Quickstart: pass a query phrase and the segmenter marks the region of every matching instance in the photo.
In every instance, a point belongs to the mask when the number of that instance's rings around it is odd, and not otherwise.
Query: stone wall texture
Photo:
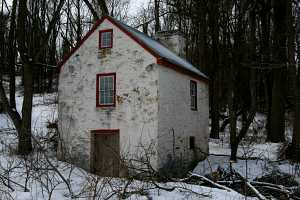
[[[62,67],[59,78],[59,117],[58,126],[61,140],[59,151],[60,157],[66,156],[75,164],[90,171],[91,139],[91,130],[100,129],[120,129],[120,153],[123,158],[135,157],[141,154],[142,150],[141,146],[147,147],[151,145],[153,149],[153,156],[151,163],[155,169],[163,166],[168,157],[173,156],[174,143],[173,131],[175,136],[176,145],[176,157],[185,157],[189,160],[193,159],[192,153],[187,148],[189,136],[196,136],[196,145],[206,152],[208,151],[208,85],[198,81],[198,111],[190,111],[189,85],[191,78],[173,70],[156,64],[157,59],[106,19],[98,28],[68,60]],[[96,107],[96,75],[102,73],[111,73],[116,72],[116,106],[111,108],[102,108]],[[99,30],[113,29],[113,48],[105,51],[98,51]]]

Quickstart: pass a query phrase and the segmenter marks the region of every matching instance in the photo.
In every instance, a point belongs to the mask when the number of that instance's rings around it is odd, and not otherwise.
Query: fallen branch
[[[252,192],[261,200],[267,200],[267,198],[258,191],[248,180],[235,170],[233,169],[237,175],[241,178]]]
[[[234,181],[217,181],[217,183],[222,184],[231,184],[237,183],[241,183],[245,182],[240,180],[236,180]]]
[[[245,180],[246,185],[250,188],[253,193],[255,193],[256,196],[261,200],[267,200],[267,198],[260,193],[255,187],[251,185],[249,181]]]
[[[201,175],[193,173],[190,173],[190,177],[187,178],[189,178],[196,177],[207,183],[208,183],[216,187],[217,188],[225,190],[229,192],[236,192],[230,188],[227,187],[219,184]]]
[[[291,198],[295,199],[300,200],[300,198],[293,195],[291,191],[289,190],[292,188],[288,188],[282,185],[278,185],[270,183],[265,182],[251,181],[250,180],[249,184],[253,186],[253,187],[258,186],[271,190],[282,193],[288,196],[287,197],[287,198]],[[230,184],[238,183],[242,183],[246,182],[241,180],[237,180],[235,181],[219,181],[216,183],[223,184]],[[247,185],[250,189],[249,185]]]
[[[286,196],[287,194],[287,198],[288,200],[290,196],[289,192],[287,193],[286,191],[279,189],[275,187],[263,185],[263,186],[260,187],[264,188],[275,191],[275,192],[284,193]]]
[[[290,194],[290,192],[287,188],[282,185],[277,185],[270,183],[265,182],[251,181],[251,183],[255,185],[266,186],[272,187],[276,188],[284,193]]]

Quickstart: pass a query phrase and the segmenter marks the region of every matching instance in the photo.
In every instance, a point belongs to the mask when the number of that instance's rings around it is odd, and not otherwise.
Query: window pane
[[[113,97],[111,96],[107,96],[107,104],[112,104],[113,102]]]
[[[100,90],[103,90],[104,88],[104,80],[101,76],[100,78],[99,85]]]
[[[99,86],[100,90],[99,92],[100,98],[100,102],[99,103],[103,105],[107,105],[115,103],[114,102],[114,76],[100,76],[100,82],[99,80],[100,88]]]
[[[100,94],[100,104],[104,104],[105,102],[104,97],[105,99],[104,91],[101,91]]]
[[[111,90],[112,88],[112,82],[113,78],[111,77],[107,77],[107,90]]]
[[[191,105],[191,109],[192,109],[196,110],[197,108],[197,83],[193,81],[190,81],[190,89]]]
[[[101,35],[101,47],[110,47],[111,45],[111,36],[112,32],[102,32]]]
[[[114,91],[113,90],[109,90],[108,92],[108,96],[112,96],[110,97],[114,96]]]
[[[194,97],[191,97],[191,107],[194,108],[195,106],[195,101]]]

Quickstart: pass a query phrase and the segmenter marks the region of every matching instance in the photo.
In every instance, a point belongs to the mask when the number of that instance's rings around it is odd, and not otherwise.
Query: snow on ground
[[[47,128],[46,127],[48,122],[54,122],[57,118],[57,95],[56,93],[52,93],[50,94],[42,94],[34,95],[33,101],[32,122],[32,128],[34,132],[42,133],[46,133],[47,132]],[[8,116],[4,114],[0,114],[0,130],[7,129],[13,129],[14,127],[12,122]],[[21,115],[21,110],[22,106],[23,98],[19,93],[16,98],[16,104],[17,110]]]
[[[70,193],[66,184],[58,174],[52,170],[48,170],[49,166],[43,156],[34,155],[27,162],[23,159],[11,153],[17,144],[17,137],[10,119],[4,114],[0,114],[0,174],[11,179],[10,185],[16,190],[12,192],[0,183],[0,199],[35,200],[49,199],[49,194],[53,200],[71,199]],[[238,159],[237,163],[232,163],[232,167],[238,172],[250,180],[257,178],[276,170],[293,175],[300,183],[300,166],[296,164],[292,164],[287,161],[278,161],[277,155],[279,144],[257,142],[258,141],[263,141],[264,123],[264,115],[257,115],[254,123],[250,128],[251,135],[256,138],[256,142],[247,143],[242,143],[238,150]],[[207,199],[233,200],[244,199],[244,196],[236,192],[231,192],[219,189],[177,182],[161,183],[158,185],[168,188],[177,187],[172,191],[168,191],[156,188],[153,184],[147,182],[133,181],[126,189],[132,193],[124,197],[124,199],[147,199],[160,200]],[[97,191],[99,199],[104,199],[115,193],[122,193],[128,180],[107,177],[103,178],[90,174],[85,171],[70,164],[58,161],[55,157],[51,157],[50,161],[58,170],[65,179],[70,182],[70,187],[74,194],[79,199],[87,199],[91,195],[93,191]],[[57,121],[57,94],[52,94],[34,95],[33,103],[32,128],[35,135],[45,135],[47,132],[47,123]],[[210,140],[210,155],[206,160],[199,162],[193,173],[204,175],[209,174],[220,166],[225,168],[230,166],[229,158],[230,152],[228,133],[227,129],[227,134],[221,135],[221,140]],[[21,114],[22,99],[22,94],[18,93],[16,98],[17,102],[17,110]],[[28,192],[24,192],[22,186],[26,186],[26,177],[30,177],[27,182]],[[120,199],[120,196],[114,194],[111,199]],[[37,169],[32,171],[25,170],[31,167]],[[8,193],[2,191],[3,187],[7,189]],[[143,194],[140,189],[144,190]]]
[[[281,144],[277,143],[265,143],[263,144],[257,144],[245,145],[241,144],[238,150],[237,156],[243,158],[250,157],[254,158],[267,159],[271,161],[275,161],[278,160],[277,155],[278,150]],[[220,143],[217,143],[215,139],[214,141],[211,140],[209,144],[210,149],[209,147],[210,154],[225,155],[230,155],[230,150],[231,152],[230,146],[228,143],[224,144]]]
[[[244,160],[238,159],[236,163],[231,163],[232,167],[238,172],[245,177],[246,177],[250,180],[252,180],[258,177],[262,177],[263,176],[270,173],[275,170],[279,170],[282,172],[296,171],[292,165],[286,162],[280,163],[269,162],[268,160],[259,160],[261,159],[253,160]],[[212,155],[207,158],[207,159],[203,161],[198,163],[197,167],[194,170],[194,172],[202,175],[209,174],[217,170],[219,166],[223,168],[228,169],[230,165],[229,156],[216,156]],[[281,168],[279,167],[282,166]]]
[[[0,176],[4,176],[11,180],[10,185],[15,191],[10,190],[0,182],[0,200],[4,199],[27,200],[34,200],[51,199],[57,200],[68,199],[72,199],[67,185],[58,174],[48,169],[52,168],[42,155],[36,154],[26,161],[12,153],[16,147],[17,143],[17,137],[12,123],[8,116],[0,113]],[[145,182],[134,181],[127,188],[134,194],[126,196],[124,199],[138,199],[169,200],[198,199],[235,200],[244,199],[244,196],[236,192],[201,186],[176,182],[160,183],[159,186],[168,188],[177,187],[172,191],[168,191],[156,188],[153,184]],[[50,161],[59,171],[66,180],[70,182],[71,190],[78,199],[90,199],[89,196],[92,195],[93,188],[97,188],[98,195],[99,199],[104,199],[115,193],[119,193],[123,191],[128,180],[112,178],[107,177],[103,178],[90,174],[83,170],[67,163],[58,161],[55,157],[51,157]],[[32,128],[35,135],[44,135],[48,132],[46,127],[48,122],[54,122],[57,118],[57,106],[56,102],[57,94],[46,94],[44,95],[34,95],[33,103]],[[18,94],[16,99],[18,112],[21,113],[22,99],[22,95]],[[111,199],[121,199],[118,195],[114,194]],[[25,184],[29,191],[25,192],[23,187]],[[136,195],[133,191],[139,191]],[[140,191],[144,189],[144,194]]]
[[[210,155],[203,161],[198,163],[198,164],[194,170],[194,172],[202,175],[210,174],[215,171],[220,167],[227,169],[229,169],[230,165],[239,173],[250,180],[261,177],[265,175],[269,174],[273,171],[277,171],[282,173],[286,173],[292,175],[300,184],[300,164],[292,163],[286,160],[280,160],[278,157],[278,152],[281,144],[275,143],[257,143],[253,142],[249,143],[242,143],[239,147],[237,155],[239,159],[234,163],[230,163],[230,147],[228,142],[224,142],[228,138],[220,138],[222,140],[210,139],[209,146]]]
[[[67,186],[57,174],[50,170],[30,171],[28,174],[25,166],[32,166],[31,162],[24,163],[24,160],[14,156],[10,156],[0,155],[1,162],[0,170],[2,175],[6,170],[11,169],[5,176],[13,180],[10,184],[16,191],[9,191],[10,198],[0,191],[0,199],[31,200],[54,199],[54,200],[71,199],[70,191]],[[222,200],[240,200],[244,199],[244,196],[233,191],[228,191],[201,186],[176,182],[159,183],[159,186],[165,188],[170,188],[175,187],[174,191],[168,191],[161,189],[159,189],[149,182],[133,181],[127,187],[128,194],[130,193],[133,195],[125,195],[123,199],[133,200],[137,199],[170,200],[183,200],[188,199],[193,200],[200,199],[207,200],[211,199]],[[77,199],[87,199],[95,193],[92,192],[97,191],[98,199],[105,199],[111,196],[111,199],[119,199],[128,181],[127,179],[111,178],[107,177],[103,178],[90,174],[83,170],[66,163],[57,161],[56,159],[51,159],[51,162],[58,168],[60,172],[70,183],[71,191]],[[17,185],[18,184],[25,186],[26,180],[26,174],[30,176],[27,185],[29,191],[25,192],[23,188]],[[35,163],[34,167],[40,167],[45,165]],[[39,163],[41,163],[45,160],[39,159]],[[0,184],[0,188],[4,188],[4,186]],[[256,198],[247,198],[251,200]],[[38,158],[34,157],[33,160]]]

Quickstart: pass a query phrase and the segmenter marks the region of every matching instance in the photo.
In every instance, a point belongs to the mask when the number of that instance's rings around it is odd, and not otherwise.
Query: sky
[[[146,6],[149,1],[150,0],[130,0],[130,4],[129,13],[132,15],[136,14],[136,12],[137,12],[139,8],[144,7]],[[12,1],[13,0],[8,0],[6,1],[9,6],[11,5]]]
[[[132,15],[137,14],[135,13],[139,10],[138,9],[142,7],[146,7],[148,2],[150,1],[148,0],[131,0],[130,3],[129,14]]]

